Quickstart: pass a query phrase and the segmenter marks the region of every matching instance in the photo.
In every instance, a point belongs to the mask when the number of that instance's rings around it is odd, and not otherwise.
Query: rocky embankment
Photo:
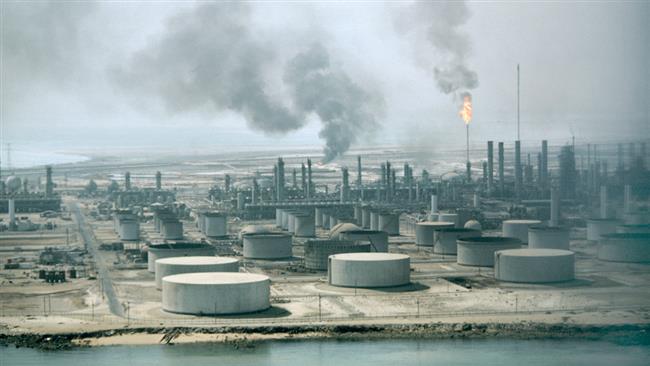
[[[650,338],[650,324],[606,325],[582,325],[522,322],[509,324],[493,323],[476,324],[468,323],[435,323],[400,325],[307,325],[285,326],[229,327],[125,328],[101,331],[57,334],[35,334],[31,333],[17,334],[0,333],[0,345],[5,346],[28,347],[49,350],[59,350],[86,346],[91,339],[137,334],[160,334],[160,343],[173,344],[176,338],[183,335],[202,334],[228,335],[237,334],[239,338],[227,342],[238,348],[248,346],[255,341],[256,336],[277,335],[277,339],[380,339],[403,338],[459,339],[468,338],[492,338],[496,337],[526,339],[580,338],[595,339],[613,339],[632,335],[636,337],[640,335],[645,338]]]

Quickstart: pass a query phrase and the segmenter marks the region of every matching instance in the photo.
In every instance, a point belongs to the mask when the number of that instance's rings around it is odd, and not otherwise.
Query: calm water
[[[622,339],[611,341],[562,340],[500,340],[399,340],[363,341],[274,341],[257,343],[254,348],[238,350],[229,345],[217,344],[200,344],[165,346],[119,346],[77,349],[58,352],[49,352],[30,349],[0,348],[0,365],[46,365],[50,366],[153,365],[159,366],[174,365],[192,366],[211,365],[335,365],[339,366],[354,365],[385,365],[398,366],[421,365],[497,365],[501,366],[516,365],[582,365],[597,366],[650,365],[650,341],[635,339]]]

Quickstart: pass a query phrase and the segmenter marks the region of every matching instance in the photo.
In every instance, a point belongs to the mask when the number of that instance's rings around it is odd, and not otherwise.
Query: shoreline
[[[601,340],[632,335],[646,337],[650,337],[650,323],[607,325],[579,325],[575,324],[523,322],[511,323],[422,323],[410,324],[321,325],[269,326],[166,327],[119,328],[97,331],[61,333],[32,333],[8,334],[0,331],[0,346],[9,346],[33,348],[45,350],[63,350],[80,347],[114,346],[127,345],[166,345],[196,343],[217,343],[230,344],[237,348],[254,346],[255,342],[294,340],[367,340],[416,338],[439,339],[477,339],[494,338],[527,339],[576,339]]]

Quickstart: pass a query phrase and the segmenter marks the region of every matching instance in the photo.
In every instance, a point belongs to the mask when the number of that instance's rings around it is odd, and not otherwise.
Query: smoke
[[[354,82],[342,71],[333,67],[327,50],[320,44],[316,43],[290,60],[285,69],[284,80],[290,87],[295,106],[305,113],[315,113],[321,121],[322,127],[318,136],[325,139],[324,160],[328,162],[340,156],[347,151],[359,136],[378,127],[378,123],[375,117],[376,113],[380,112],[383,105],[383,98],[372,95]]]
[[[275,56],[273,49],[266,43],[254,37],[250,30],[250,8],[244,3],[227,2],[200,5],[190,11],[177,15],[169,20],[165,34],[158,40],[133,56],[128,67],[113,70],[114,78],[120,86],[141,96],[157,96],[161,98],[167,111],[172,113],[201,110],[208,106],[216,110],[232,110],[242,115],[250,127],[271,134],[279,134],[298,129],[304,125],[304,119],[294,113],[282,103],[281,97],[270,94],[267,78],[268,68]]]
[[[281,81],[271,82],[274,72],[283,72],[279,60],[284,56],[282,48],[270,46],[274,43],[270,35],[256,33],[251,20],[251,10],[246,3],[204,3],[191,11],[176,16],[169,21],[165,34],[157,41],[134,55],[127,67],[113,70],[114,80],[126,90],[146,97],[153,96],[162,99],[164,107],[171,113],[201,110],[208,106],[217,111],[232,110],[243,116],[251,128],[270,134],[283,134],[303,127],[310,113],[315,113],[323,124],[318,136],[325,140],[324,152],[326,161],[330,161],[344,154],[361,134],[378,126],[372,110],[381,105],[342,71],[331,66],[328,52],[319,43],[292,58],[286,64]],[[285,98],[281,97],[286,88],[290,95]]]
[[[457,100],[459,92],[465,92],[475,88],[479,85],[478,76],[467,64],[467,59],[471,52],[472,46],[469,37],[461,29],[469,18],[470,13],[464,1],[418,1],[412,7],[404,18],[399,20],[400,25],[407,31],[414,31],[424,33],[429,44],[436,53],[436,64],[433,70],[433,75],[439,90],[445,94],[452,94]]]

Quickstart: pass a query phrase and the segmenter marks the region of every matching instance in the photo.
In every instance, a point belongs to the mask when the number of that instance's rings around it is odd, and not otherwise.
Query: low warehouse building
[[[603,235],[599,241],[598,252],[598,259],[606,261],[627,262],[641,263],[646,262],[650,262],[650,233],[615,233]]]
[[[164,258],[190,256],[215,256],[215,250],[211,245],[200,243],[164,243],[162,244],[153,244],[148,246],[148,271],[153,273],[155,270],[155,261]]]
[[[348,253],[346,254],[337,254],[329,257],[328,276],[328,283],[334,286],[369,288],[380,287],[391,287],[405,285],[410,283],[410,257],[402,254],[384,253]]]
[[[176,313],[198,315],[213,315],[249,313],[264,310],[270,307],[270,279],[265,275],[246,273],[210,272],[205,273],[190,273],[167,276],[162,279],[162,308],[166,311]]]
[[[461,265],[472,266],[481,266],[490,267],[494,266],[494,253],[501,250],[513,249],[517,249],[521,248],[521,242],[518,238],[500,237],[470,237],[468,238],[461,238],[457,240],[457,263]]]
[[[555,249],[568,250],[570,242],[569,233],[569,229],[565,227],[551,226],[530,226],[529,231],[528,248],[549,249]]]
[[[435,230],[435,238],[434,253],[440,254],[451,255],[457,254],[457,239],[471,237],[481,237],[481,231],[463,228],[447,227],[449,228],[440,228]]]
[[[305,266],[307,269],[318,270],[327,270],[328,266],[328,259],[330,255],[345,253],[370,252],[372,246],[368,243],[357,243],[353,241],[341,240],[319,240],[313,239],[311,240],[307,240],[304,245],[304,252]]]
[[[243,254],[245,258],[252,259],[279,259],[292,257],[292,236],[282,233],[253,233],[249,234],[243,235]]]
[[[228,257],[204,256],[188,256],[186,257],[175,257],[159,259],[155,261],[155,278],[156,288],[161,290],[162,284],[162,279],[167,276],[185,273],[212,272],[239,272],[239,259]]]
[[[496,279],[501,281],[525,283],[545,283],[569,281],[575,279],[575,255],[572,251],[553,249],[527,249],[514,249],[498,251],[495,254],[494,264],[495,262],[494,274]]]
[[[523,244],[527,244],[529,239],[528,235],[528,230],[530,226],[538,225],[542,224],[540,220],[505,220],[502,224],[502,237],[510,237],[519,239]]]

